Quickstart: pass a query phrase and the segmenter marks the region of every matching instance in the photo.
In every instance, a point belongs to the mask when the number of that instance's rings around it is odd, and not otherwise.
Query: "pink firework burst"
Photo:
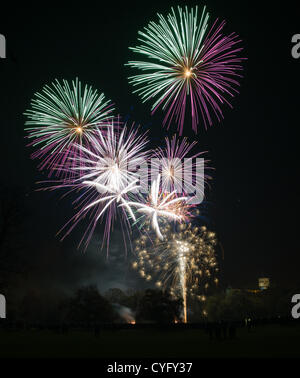
[[[207,166],[208,160],[203,158],[207,151],[194,151],[197,144],[196,140],[189,144],[187,138],[178,138],[175,134],[170,140],[167,136],[165,139],[165,147],[160,147],[153,151],[152,156],[152,169],[156,172],[160,172],[161,176],[161,187],[163,192],[177,191],[177,193],[182,193],[185,195],[199,195],[204,198],[204,192],[205,186],[211,178],[211,176],[204,172],[213,168]]]
[[[151,22],[143,32],[139,32],[141,45],[130,49],[150,59],[147,61],[130,61],[128,65],[144,72],[130,77],[129,81],[137,88],[133,91],[139,94],[143,101],[153,100],[152,114],[160,107],[166,112],[163,123],[169,127],[172,121],[176,122],[181,136],[187,114],[190,113],[191,117],[192,129],[197,133],[198,126],[202,121],[205,128],[213,123],[212,114],[220,121],[224,116],[221,108],[223,104],[231,105],[229,100],[237,94],[239,83],[237,79],[241,78],[242,62],[245,58],[239,57],[243,47],[238,47],[241,41],[235,33],[226,36],[223,32],[225,21],[218,24],[218,19],[208,32],[208,22],[209,16],[204,7],[201,17],[198,16],[198,8],[192,9],[178,7],[179,19],[173,8],[171,13],[165,18],[159,14],[159,23]]]

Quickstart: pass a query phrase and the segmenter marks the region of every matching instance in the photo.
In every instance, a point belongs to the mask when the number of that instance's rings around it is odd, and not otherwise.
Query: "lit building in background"
[[[237,288],[233,288],[230,286],[226,288],[226,295],[227,295],[233,292],[246,292],[256,294],[260,293],[262,291],[266,290],[270,288],[270,278],[264,277],[258,279],[258,288],[252,288],[254,289],[249,288],[245,288],[241,289]]]
[[[260,290],[265,290],[269,288],[270,286],[270,279],[268,278],[259,278],[258,281],[258,285]]]

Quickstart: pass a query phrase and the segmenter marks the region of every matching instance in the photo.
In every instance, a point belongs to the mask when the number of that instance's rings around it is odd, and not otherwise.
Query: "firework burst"
[[[28,137],[31,141],[29,145],[39,149],[32,154],[33,159],[42,159],[39,169],[50,168],[50,175],[54,170],[58,176],[62,172],[66,172],[66,168],[71,162],[70,158],[74,157],[79,151],[78,146],[85,146],[89,148],[92,138],[99,129],[106,125],[107,122],[113,118],[112,114],[113,106],[105,97],[103,93],[99,95],[92,87],[85,85],[84,88],[77,78],[71,85],[64,79],[62,85],[57,79],[51,86],[47,85],[43,88],[42,93],[36,93],[34,98],[31,103],[32,109],[24,112],[28,119],[25,124],[27,127]]]
[[[176,190],[178,193],[183,192],[190,194],[195,192],[200,193],[203,198],[204,196],[204,187],[205,185],[211,177],[209,175],[205,175],[203,168],[212,169],[204,166],[208,161],[201,158],[206,152],[191,153],[197,142],[188,143],[187,138],[179,139],[175,134],[171,140],[167,136],[165,139],[166,145],[165,149],[160,147],[155,150],[152,155],[152,166],[154,170],[159,172],[161,169],[161,176],[162,180],[161,187],[163,192],[168,192]]]
[[[143,102],[153,99],[152,114],[160,107],[166,112],[164,123],[169,127],[172,120],[176,122],[181,135],[183,131],[184,122],[188,107],[190,108],[193,129],[196,133],[200,121],[200,114],[205,127],[212,124],[212,113],[220,121],[223,117],[221,105],[225,103],[231,106],[227,98],[231,98],[237,93],[238,81],[242,67],[240,63],[244,60],[238,55],[242,49],[237,46],[240,41],[237,35],[233,33],[227,36],[223,34],[224,21],[219,24],[215,22],[209,31],[208,28],[209,15],[204,8],[200,18],[198,12],[198,7],[190,9],[178,7],[178,17],[172,7],[172,12],[166,18],[158,13],[159,23],[152,22],[139,33],[141,45],[130,49],[134,52],[140,54],[148,59],[144,61],[129,61],[127,65],[144,72],[130,77],[128,81],[138,88],[133,91],[140,96]]]
[[[157,287],[170,290],[173,295],[183,299],[184,314],[183,318],[186,323],[187,319],[187,302],[188,298],[193,298],[202,301],[206,301],[205,293],[209,286],[211,281],[218,283],[215,273],[218,271],[217,262],[215,251],[217,242],[215,233],[208,231],[205,226],[199,227],[181,224],[177,232],[169,225],[165,226],[162,231],[164,238],[163,242],[157,238],[152,240],[144,234],[137,240],[135,246],[135,251],[137,258],[132,265],[146,281],[155,281]]]
[[[137,208],[137,212],[144,214],[150,218],[152,227],[156,234],[159,239],[163,241],[163,236],[160,230],[159,222],[159,218],[166,218],[169,220],[176,222],[181,222],[187,220],[189,213],[188,211],[189,207],[186,203],[187,197],[181,197],[177,196],[176,190],[170,193],[160,191],[160,185],[161,177],[162,176],[158,175],[151,185],[151,189],[146,201],[147,202],[128,202],[126,206],[129,206]]]
[[[106,242],[108,247],[113,224],[117,216],[123,230],[123,235],[130,233],[130,225],[129,220],[130,216],[135,219],[134,213],[131,211],[130,202],[134,200],[136,195],[136,191],[139,187],[138,182],[140,177],[137,172],[137,167],[147,159],[148,152],[145,148],[147,143],[147,138],[145,134],[141,135],[138,134],[138,128],[129,130],[125,126],[120,133],[115,131],[113,125],[107,129],[105,137],[99,129],[93,137],[89,149],[82,146],[77,146],[81,155],[73,158],[75,166],[70,166],[72,180],[64,180],[60,187],[71,187],[71,191],[75,190],[81,192],[74,204],[78,210],[77,214],[65,225],[63,229],[69,227],[67,232],[63,238],[70,233],[80,220],[88,216],[89,220],[89,225],[79,245],[85,240],[86,248],[98,222],[105,219],[104,241]],[[73,178],[74,173],[79,177]]]

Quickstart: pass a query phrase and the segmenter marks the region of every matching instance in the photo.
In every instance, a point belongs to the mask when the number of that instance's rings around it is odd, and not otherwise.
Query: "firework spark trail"
[[[164,123],[168,128],[173,120],[177,123],[180,135],[182,135],[186,112],[189,105],[191,112],[192,128],[196,133],[200,121],[199,112],[202,118],[205,128],[213,123],[211,113],[220,121],[223,117],[221,105],[225,103],[231,106],[226,97],[232,98],[238,92],[236,88],[240,85],[236,78],[242,77],[239,73],[242,69],[241,62],[245,59],[238,56],[243,49],[237,46],[241,41],[234,32],[227,36],[223,34],[224,21],[218,24],[216,20],[208,32],[208,25],[209,15],[204,7],[201,16],[198,15],[198,7],[189,9],[178,8],[179,19],[173,8],[171,13],[166,18],[158,13],[159,23],[151,22],[144,28],[144,32],[139,31],[141,45],[129,48],[134,52],[147,57],[150,61],[129,61],[128,66],[144,72],[129,77],[129,82],[136,88],[133,92],[138,94],[143,102],[154,100],[151,110],[153,114],[160,106],[166,112]]]
[[[170,225],[166,225],[161,232],[165,235],[163,241],[157,238],[153,240],[144,235],[136,240],[135,252],[138,259],[131,266],[139,271],[140,276],[149,281],[154,280],[159,288],[169,288],[173,296],[182,298],[183,302],[183,321],[187,323],[187,305],[188,297],[202,301],[206,299],[203,291],[208,289],[210,281],[218,270],[215,250],[217,243],[216,237],[214,233],[207,230],[204,225],[200,228],[182,224],[176,232]],[[214,277],[214,283],[218,284],[218,279]]]
[[[178,253],[178,254],[179,275],[180,279],[181,295],[183,299],[184,321],[184,323],[187,323],[187,289],[186,285],[187,265],[186,256],[185,254],[189,252],[189,247],[187,243],[184,243],[180,241],[176,241],[176,245]]]
[[[70,84],[65,80],[61,83],[57,80],[51,84],[53,86],[46,85],[43,89],[41,93],[36,93],[34,98],[31,103],[32,109],[28,110],[24,113],[28,119],[25,124],[27,126],[28,138],[32,140],[28,145],[39,148],[31,155],[33,159],[42,159],[38,169],[50,168],[50,176],[54,171],[57,177],[67,170],[64,168],[69,165],[73,157],[80,153],[78,146],[85,146],[90,149],[91,140],[97,131],[107,125],[107,123],[113,119],[112,113],[114,109],[110,101],[106,100],[103,93],[100,94],[90,86],[85,85],[84,88],[78,78]]]

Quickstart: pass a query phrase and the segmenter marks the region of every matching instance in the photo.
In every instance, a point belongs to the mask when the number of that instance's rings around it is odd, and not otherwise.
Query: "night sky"
[[[144,104],[132,93],[127,78],[131,73],[130,68],[123,65],[134,56],[127,47],[136,45],[138,32],[152,20],[157,20],[156,12],[167,14],[171,6],[187,4],[181,1],[125,1],[121,3],[110,2],[97,6],[84,2],[79,5],[63,9],[49,5],[42,8],[13,9],[0,13],[0,33],[5,35],[7,42],[7,59],[0,60],[1,187],[11,194],[15,192],[25,210],[22,228],[26,242],[23,252],[32,267],[24,286],[32,284],[47,288],[54,286],[70,289],[82,284],[96,283],[101,291],[110,287],[135,288],[141,283],[128,268],[129,260],[125,257],[118,228],[113,234],[109,261],[105,260],[106,251],[100,251],[101,231],[97,232],[86,253],[76,248],[84,229],[83,223],[64,241],[60,242],[55,234],[73,214],[71,201],[62,199],[59,192],[37,192],[37,181],[45,180],[47,176],[36,169],[37,162],[29,160],[32,150],[26,147],[23,112],[29,108],[32,95],[57,78],[71,80],[77,78],[102,92],[115,103],[117,112],[149,130],[152,146],[161,144],[167,131],[162,128],[163,113],[159,111],[151,118],[149,103]],[[243,41],[244,55],[247,59],[239,95],[232,101],[234,109],[224,107],[225,120],[206,130],[200,127],[198,134],[193,135],[188,119],[185,124],[184,135],[197,140],[200,148],[208,152],[207,156],[215,170],[211,187],[207,192],[206,221],[216,231],[223,246],[225,259],[221,262],[223,283],[236,287],[257,287],[257,277],[268,276],[277,285],[300,285],[299,270],[300,264],[297,222],[298,218],[298,149],[300,62],[291,56],[292,36],[300,32],[300,25],[296,23],[296,10],[286,2],[283,10],[273,2],[264,8],[261,1],[214,1],[206,2],[212,20],[218,17],[227,21],[225,32],[237,32]],[[174,124],[167,135],[172,135],[177,130]],[[204,2],[188,2],[188,4],[202,6]]]

